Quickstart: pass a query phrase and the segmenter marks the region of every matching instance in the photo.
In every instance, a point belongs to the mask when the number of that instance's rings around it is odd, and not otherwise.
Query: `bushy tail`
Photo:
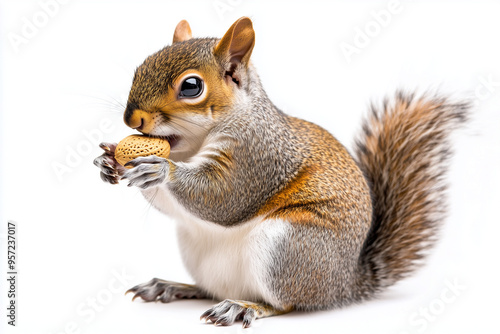
[[[449,134],[467,120],[470,107],[468,103],[455,103],[444,97],[424,95],[419,97],[409,94],[398,92],[393,103],[384,102],[382,111],[372,106],[371,114],[365,121],[361,138],[356,143],[356,152],[357,160],[371,187],[374,207],[374,216],[372,226],[360,257],[360,299],[366,298],[401,279],[414,270],[424,255],[424,251],[434,243],[437,228],[444,217],[446,205],[444,194],[446,188],[445,175],[450,154]]]

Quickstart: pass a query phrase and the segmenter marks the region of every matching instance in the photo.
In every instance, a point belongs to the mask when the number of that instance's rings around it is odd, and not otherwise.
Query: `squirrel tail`
[[[358,299],[368,298],[401,279],[416,269],[428,248],[434,243],[437,230],[444,217],[446,205],[444,193],[446,189],[445,177],[451,152],[449,136],[452,131],[467,121],[469,114],[470,106],[469,102],[455,103],[444,97],[425,94],[419,97],[399,91],[391,104],[386,98],[382,111],[372,105],[370,114],[364,122],[362,135],[356,142],[356,153],[357,161],[370,185],[374,210],[372,225],[362,250],[359,262]]]

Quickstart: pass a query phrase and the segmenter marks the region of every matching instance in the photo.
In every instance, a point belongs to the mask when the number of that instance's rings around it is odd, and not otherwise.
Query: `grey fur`
[[[302,145],[288,123],[287,116],[273,105],[262,88],[258,78],[251,68],[242,81],[248,86],[247,93],[251,99],[251,106],[238,107],[220,118],[218,124],[209,132],[208,136],[222,136],[231,157],[232,165],[221,178],[217,173],[218,167],[216,161],[211,161],[194,168],[188,164],[174,162],[173,180],[167,183],[168,188],[185,207],[189,211],[202,219],[226,226],[233,226],[240,224],[253,217],[269,198],[278,192],[297,174],[304,156],[304,150],[298,150]]]
[[[350,304],[353,300],[354,285],[356,281],[356,274],[359,253],[361,245],[352,240],[341,239],[330,228],[296,225],[288,238],[283,240],[276,249],[275,262],[269,268],[269,279],[268,283],[275,296],[281,303],[275,307],[284,307],[292,304],[296,310],[314,310],[335,308]]]

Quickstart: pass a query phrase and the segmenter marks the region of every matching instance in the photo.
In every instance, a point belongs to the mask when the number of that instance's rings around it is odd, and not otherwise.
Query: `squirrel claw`
[[[128,186],[136,186],[142,189],[146,189],[151,187],[160,185],[165,182],[168,177],[170,169],[169,163],[166,159],[155,156],[149,156],[147,157],[140,157],[128,162],[125,166],[132,166],[133,168],[126,171],[121,178],[130,180]]]
[[[111,149],[107,146],[103,144],[105,143],[101,143],[99,146],[100,148],[107,152],[111,151],[109,150]]]
[[[255,319],[282,314],[292,311],[292,308],[282,309],[284,310],[277,309],[267,304],[227,299],[215,305],[201,315],[200,320],[210,321],[217,326],[227,326],[231,325],[236,321],[241,320],[244,328],[249,328]]]
[[[255,308],[259,309],[259,305],[257,304],[226,299],[222,302],[212,307],[201,315],[200,320],[207,322],[210,321],[216,326],[228,326],[233,324],[237,320],[243,320],[243,328],[248,328],[257,317],[257,313]]]
[[[93,160],[93,164],[98,167],[101,171],[100,175],[102,180],[109,183],[114,184],[118,184],[121,177],[126,171],[124,167],[118,164],[114,157],[114,150],[117,144],[103,143],[99,145],[105,152]]]
[[[205,294],[197,287],[193,285],[174,282],[154,278],[148,282],[134,286],[125,292],[126,295],[130,292],[134,293],[132,301],[139,297],[147,302],[158,301],[165,303],[170,302],[175,299],[190,298],[205,298]]]
[[[114,149],[116,148],[117,144],[113,143],[114,144],[110,143],[103,142],[99,144],[99,147],[105,151],[106,152],[112,154],[114,154]]]

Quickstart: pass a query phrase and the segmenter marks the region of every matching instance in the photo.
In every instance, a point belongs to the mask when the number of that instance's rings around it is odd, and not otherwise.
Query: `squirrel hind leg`
[[[145,283],[137,285],[126,291],[125,295],[131,292],[135,294],[132,301],[139,297],[147,302],[156,301],[160,301],[164,303],[168,303],[175,299],[183,299],[190,298],[203,299],[208,297],[205,292],[195,285],[181,283],[163,280],[158,278],[154,278]]]
[[[253,321],[257,319],[288,313],[292,311],[292,307],[284,309],[278,309],[267,304],[261,303],[227,299],[215,305],[201,315],[200,320],[210,321],[215,325],[227,326],[232,325],[236,320],[241,320],[244,328],[250,327]]]

